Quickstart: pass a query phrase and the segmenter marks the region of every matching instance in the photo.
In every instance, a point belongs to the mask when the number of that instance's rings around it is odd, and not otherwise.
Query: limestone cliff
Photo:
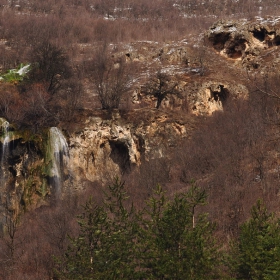
[[[46,174],[44,168],[43,135],[32,135],[26,131],[20,131],[3,119],[2,118],[0,123],[1,127],[1,192],[0,211],[9,211],[16,215],[20,212],[20,208],[35,207],[39,197],[44,197],[50,193],[47,186]]]
[[[279,18],[269,18],[265,19],[257,17],[255,21],[249,21],[245,20],[239,21],[219,21],[212,26],[209,31],[206,32],[206,37],[218,53],[227,58],[235,60],[240,60],[244,66],[245,66],[249,69],[255,69],[261,66],[264,60],[263,51],[269,49],[276,47],[280,45],[280,27]]]
[[[69,135],[70,160],[70,168],[75,176],[75,180],[78,182],[77,187],[81,189],[83,180],[106,182],[114,176],[123,174],[125,171],[139,167],[141,161],[166,156],[166,151],[173,146],[179,138],[188,136],[187,132],[191,127],[183,117],[171,118],[170,114],[156,111],[158,110],[144,110],[146,109],[129,114],[128,118],[122,118],[117,111],[113,115],[113,119],[103,119],[100,117],[88,117],[82,128],[78,131]]]
[[[106,118],[99,116],[87,116],[83,123],[79,125],[79,129],[72,132],[63,131],[66,139],[57,128],[48,129],[39,134],[32,137],[28,134],[10,127],[9,139],[6,138],[7,132],[3,127],[6,121],[2,121],[1,156],[1,176],[2,180],[1,199],[1,205],[7,210],[16,214],[23,208],[27,208],[39,206],[49,197],[53,199],[61,197],[67,193],[72,193],[77,189],[82,190],[87,182],[97,182],[104,184],[115,176],[120,176],[125,172],[139,167],[142,161],[167,156],[167,151],[174,146],[179,138],[188,136],[191,129],[191,123],[185,118],[154,110],[147,110],[143,109],[130,114],[122,118],[118,111],[113,112],[112,118]]]

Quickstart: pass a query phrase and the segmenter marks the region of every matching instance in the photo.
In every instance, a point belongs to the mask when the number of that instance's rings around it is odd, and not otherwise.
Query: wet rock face
[[[262,50],[274,47],[280,45],[280,24],[278,21],[261,20],[253,22],[241,21],[237,22],[229,21],[220,21],[214,24],[206,34],[206,37],[215,50],[224,56],[230,59],[239,60],[248,68],[258,68],[260,64],[258,60],[258,56]]]
[[[1,184],[0,191],[0,214],[4,211],[9,211],[12,215],[16,215],[24,209],[41,205],[47,196],[54,196],[59,186],[50,182],[59,180],[64,180],[62,174],[64,174],[62,161],[62,157],[65,151],[63,149],[67,143],[63,137],[65,143],[57,142],[56,137],[52,137],[45,131],[39,135],[34,135],[27,131],[18,131],[6,121],[0,121],[1,132],[0,137],[0,180]],[[55,129],[57,133],[57,128],[51,128],[51,130]]]
[[[0,147],[2,151],[1,160],[1,181],[0,212],[8,211],[17,215],[21,210],[21,208],[25,208],[32,204],[36,205],[37,200],[40,196],[42,184],[42,165],[43,161],[41,152],[39,151],[34,142],[27,142],[22,138],[18,138],[12,139],[6,144],[4,155],[3,152],[3,142],[0,143]]]
[[[84,122],[80,124],[79,128],[65,138],[64,134],[56,128],[51,128],[47,130],[34,141],[27,137],[21,132],[14,130],[8,140],[6,131],[0,135],[1,166],[0,213],[6,206],[11,213],[16,215],[24,209],[37,207],[48,202],[48,196],[54,202],[65,194],[72,193],[76,189],[80,190],[90,182],[98,182],[105,185],[113,178],[140,166],[142,161],[161,158],[166,156],[168,150],[176,145],[178,139],[187,136],[186,124],[178,119],[170,118],[169,114],[150,109],[132,113],[126,118],[121,118],[117,111],[112,119],[88,116]],[[5,143],[5,156],[3,153]]]

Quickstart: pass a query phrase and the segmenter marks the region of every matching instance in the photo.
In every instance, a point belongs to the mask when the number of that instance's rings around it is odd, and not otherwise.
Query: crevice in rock
[[[89,152],[88,152],[86,156],[86,169],[87,171],[89,167],[89,163],[95,166],[95,156],[93,152],[93,151]]]
[[[135,143],[137,144],[137,149],[140,153],[141,155],[144,154],[146,149],[145,148],[145,140],[142,136],[138,136],[137,140],[139,140]]]

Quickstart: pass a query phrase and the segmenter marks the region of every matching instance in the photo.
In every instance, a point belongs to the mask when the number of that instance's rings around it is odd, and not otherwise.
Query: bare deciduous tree
[[[48,42],[39,43],[32,51],[31,59],[33,63],[32,69],[29,75],[31,81],[36,81],[45,84],[46,89],[49,93],[53,94],[57,92],[61,85],[61,81],[70,77],[71,75],[70,69],[68,63],[68,59],[63,49],[47,41]]]
[[[93,64],[93,80],[96,91],[102,107],[102,109],[118,109],[120,105],[123,96],[129,91],[132,79],[128,71],[128,67],[125,63],[124,59],[120,59],[116,62],[111,58],[107,49],[106,45],[105,45],[95,53],[95,58]]]
[[[156,107],[158,110],[163,100],[167,98],[168,95],[173,95],[180,96],[180,93],[178,89],[178,85],[177,81],[172,80],[171,76],[159,70],[160,71],[157,71],[156,75],[152,77],[150,81],[143,87],[142,91],[145,95],[149,95],[155,97],[157,100],[156,105]]]

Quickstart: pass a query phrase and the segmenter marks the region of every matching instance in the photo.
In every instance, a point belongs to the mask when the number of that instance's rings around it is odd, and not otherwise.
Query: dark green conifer
[[[274,213],[269,213],[263,202],[258,201],[251,211],[251,219],[242,225],[240,234],[238,240],[233,244],[231,260],[232,271],[236,274],[237,279],[264,280],[272,280],[280,279],[280,227],[279,220],[275,218]]]
[[[91,199],[85,204],[84,213],[79,217],[80,232],[79,236],[71,239],[71,244],[66,253],[64,259],[60,261],[60,268],[57,273],[59,279],[127,279],[131,280],[144,279],[215,279],[217,270],[219,266],[216,246],[213,236],[213,226],[208,220],[206,214],[195,215],[194,211],[195,207],[205,203],[206,196],[204,191],[200,190],[194,183],[189,192],[178,194],[172,199],[168,199],[160,186],[155,189],[154,194],[146,203],[146,207],[142,211],[136,212],[132,204],[126,202],[128,197],[124,189],[124,184],[117,179],[113,185],[109,186],[109,191],[100,207],[95,205]],[[194,217],[196,217],[196,221],[194,225]]]

